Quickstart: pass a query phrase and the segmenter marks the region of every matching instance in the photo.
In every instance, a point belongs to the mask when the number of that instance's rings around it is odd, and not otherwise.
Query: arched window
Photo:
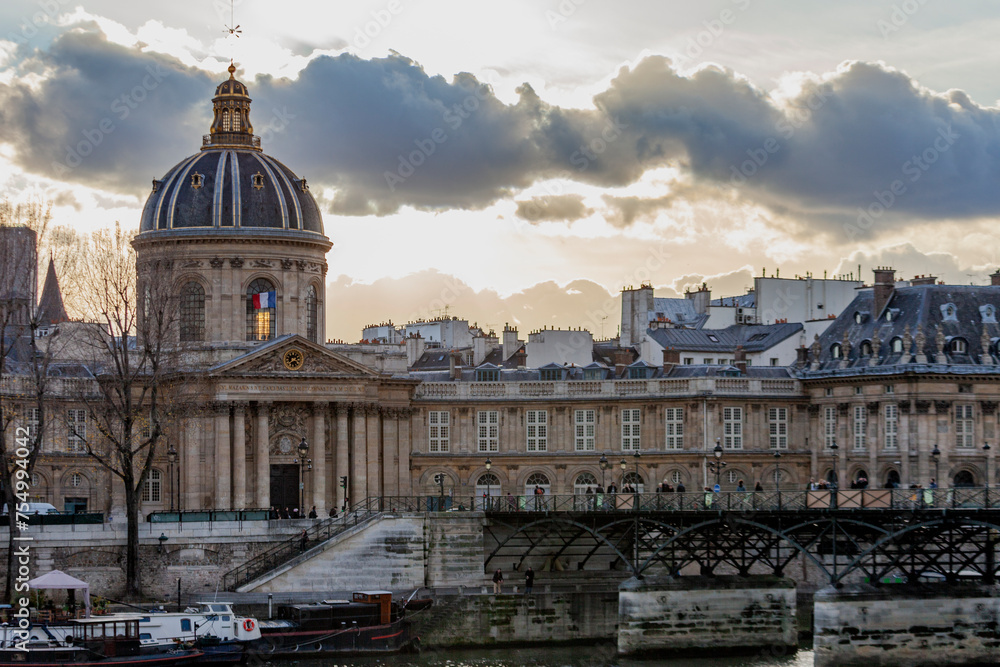
[[[205,291],[201,284],[194,280],[185,284],[181,290],[179,334],[181,341],[203,341],[205,329]]]
[[[545,497],[551,494],[549,478],[544,473],[533,473],[526,479],[524,493],[527,498],[528,509],[535,510],[543,510],[547,507]]]
[[[85,479],[82,474],[73,472],[69,479],[69,486],[73,488],[77,488],[81,487],[85,485]]]
[[[629,472],[624,475],[622,488],[631,487],[635,489],[639,493],[644,493],[644,485],[643,478],[635,472]]]
[[[973,475],[970,471],[964,470],[959,472],[954,476],[953,483],[953,487],[962,488],[968,488],[977,486]]]
[[[248,286],[246,296],[247,340],[256,341],[268,340],[274,338],[276,334],[276,299],[277,295],[274,285],[266,279],[257,278]]]
[[[896,337],[891,340],[891,349],[893,353],[903,353],[903,343],[902,338]]]
[[[684,477],[683,473],[679,470],[674,470],[669,473],[668,478],[671,483],[675,486],[683,482]]]
[[[865,357],[871,356],[873,351],[871,342],[866,340],[861,343],[860,350],[860,356]]]
[[[574,483],[574,494],[585,494],[589,488],[591,492],[596,491],[597,480],[593,473],[585,472],[578,475]]]
[[[319,343],[318,338],[317,296],[315,286],[310,285],[307,290],[305,301],[306,317],[306,337],[311,341],[315,343]]]
[[[886,480],[886,484],[887,488],[898,488],[901,482],[899,472],[895,470],[889,470],[887,474]]]
[[[967,353],[968,346],[966,341],[962,338],[957,337],[952,339],[951,344],[951,352],[955,354],[963,354]]]
[[[835,343],[830,347],[831,358],[836,359],[841,359],[843,356],[843,352],[842,347],[840,343]]]
[[[491,506],[495,505],[499,500],[502,492],[499,478],[494,473],[485,473],[479,477],[476,483],[476,502],[475,504],[477,509],[484,509],[487,503]]]
[[[224,132],[228,132],[232,130],[231,121],[231,115],[229,109],[224,109],[222,112],[222,128]]]
[[[142,492],[142,502],[149,503],[157,503],[161,502],[162,475],[160,471],[154,469],[149,472],[145,481]]]

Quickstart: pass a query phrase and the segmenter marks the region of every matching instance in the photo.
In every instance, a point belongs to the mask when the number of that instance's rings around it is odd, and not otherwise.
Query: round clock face
[[[283,362],[286,368],[290,370],[297,370],[301,368],[304,362],[304,353],[297,349],[290,349],[283,354]]]
[[[279,442],[279,448],[282,453],[287,453],[291,452],[292,448],[292,444],[291,439],[287,436],[283,436]]]

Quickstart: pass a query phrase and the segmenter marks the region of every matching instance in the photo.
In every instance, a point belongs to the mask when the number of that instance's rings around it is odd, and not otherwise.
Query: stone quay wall
[[[919,665],[970,665],[994,663],[1000,653],[1000,633],[997,628],[1000,615],[1000,590],[997,586],[929,584],[914,588],[854,586],[839,589],[827,588],[816,593],[814,601],[814,667],[913,667]]]
[[[629,579],[619,588],[619,610],[618,651],[620,655],[735,653],[764,649],[782,653],[797,650],[796,592],[794,582],[780,577],[685,577],[675,579],[665,578]]]

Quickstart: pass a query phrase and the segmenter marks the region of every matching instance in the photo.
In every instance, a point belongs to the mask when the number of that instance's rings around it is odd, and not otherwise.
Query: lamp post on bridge
[[[303,518],[306,513],[304,509],[304,503],[305,473],[312,469],[312,461],[307,456],[309,452],[309,445],[303,436],[297,448],[299,456],[300,476],[299,484],[300,496],[300,501],[299,505],[300,511],[300,518]]]
[[[831,472],[832,480],[831,478],[830,499],[830,507],[834,509],[837,505],[836,501],[838,486],[838,473],[837,469],[838,463],[838,455],[839,447],[835,440],[830,444],[832,469]]]
[[[167,452],[170,501],[170,512],[174,511],[175,507],[174,486],[174,473],[175,465],[177,468],[177,492],[179,497],[180,484],[179,465],[177,465],[178,453],[171,442]],[[179,498],[178,496],[177,508],[179,512]]]
[[[488,456],[484,464],[485,469],[487,472],[486,478],[487,494],[487,498],[486,505],[485,509],[490,509],[491,493],[490,487],[491,479],[490,472],[492,465],[491,459]]]
[[[780,480],[780,469],[779,467],[781,455],[780,451],[774,451],[775,468],[774,477],[778,503],[778,509],[781,509]]]
[[[599,467],[601,471],[602,476],[601,481],[601,486],[602,490],[605,489],[605,474],[608,469],[610,469],[611,465],[606,456],[602,454],[601,458],[599,460]]]
[[[984,488],[987,489],[989,488],[989,452],[991,448],[988,442],[984,442],[982,449],[986,460],[984,463],[984,469],[986,476],[984,480]],[[988,497],[986,498],[987,502],[986,506],[988,506]]]
[[[721,474],[721,470],[727,466],[726,462],[722,461],[723,451],[720,439],[716,438],[716,445],[713,451],[714,460],[709,461],[707,464],[708,471],[714,474],[716,480],[715,485],[721,490],[720,482]]]
[[[933,482],[936,488],[940,488],[939,473],[939,465],[941,454],[941,452],[936,442],[931,453],[931,456],[934,463],[934,469],[935,473]]]

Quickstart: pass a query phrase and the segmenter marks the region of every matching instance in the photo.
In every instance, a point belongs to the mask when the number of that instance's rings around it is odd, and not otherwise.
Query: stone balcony
[[[415,399],[428,401],[527,400],[540,398],[572,400],[584,400],[598,398],[636,398],[711,396],[751,396],[804,397],[799,380],[788,379],[716,378],[701,378],[633,380],[516,381],[502,382],[424,382],[416,390]]]

